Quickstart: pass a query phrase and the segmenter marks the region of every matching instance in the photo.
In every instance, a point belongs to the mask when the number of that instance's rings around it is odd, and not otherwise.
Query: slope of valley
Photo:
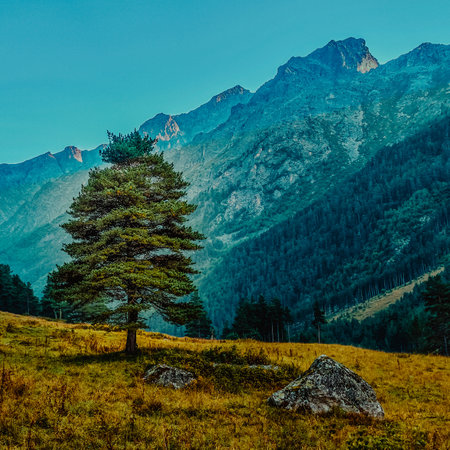
[[[322,295],[322,288],[312,288],[318,278],[315,268],[304,269],[294,255],[300,241],[310,240],[311,236],[288,232],[300,217],[307,217],[310,206],[333,203],[326,195],[338,197],[341,187],[353,184],[362,188],[368,162],[387,161],[392,144],[404,145],[399,151],[403,156],[405,149],[422,139],[424,130],[432,123],[436,134],[428,136],[440,149],[435,155],[430,147],[415,155],[425,169],[424,158],[430,158],[432,168],[448,161],[448,128],[445,124],[449,109],[450,46],[423,44],[409,53],[382,65],[372,56],[363,39],[350,38],[343,41],[333,41],[305,57],[295,57],[279,68],[275,77],[262,86],[253,94],[239,86],[224,92],[190,113],[174,116],[160,114],[142,124],[140,131],[159,138],[158,146],[191,183],[187,196],[199,206],[190,221],[206,235],[205,248],[196,257],[201,274],[197,281],[217,327],[230,318],[240,296],[264,294],[271,296],[278,295],[299,315],[303,314],[315,295]],[[0,165],[0,262],[9,264],[24,279],[32,282],[38,292],[42,289],[47,272],[65,259],[59,247],[66,237],[58,227],[73,198],[87,177],[87,170],[100,162],[97,151],[70,154],[67,150],[57,158],[59,170],[55,170],[52,158],[46,155],[13,167],[9,165]],[[426,204],[439,225],[449,198],[444,185],[448,180],[448,171],[426,175],[416,174],[422,181],[413,189],[406,190],[395,205],[383,207],[383,214],[399,208],[417,214],[417,205]],[[329,277],[339,281],[326,298],[330,307],[339,307],[354,299],[363,300],[366,295],[357,295],[375,284],[362,282],[365,275],[355,270],[354,280],[346,286],[348,268]],[[385,227],[393,227],[391,240],[409,239],[396,220],[380,224],[377,219],[364,225],[374,233],[366,249],[367,258],[377,258],[377,234]],[[321,256],[336,249],[325,236],[325,245],[319,240],[311,243],[313,256],[315,242]],[[410,272],[412,277],[435,263],[426,253],[421,267]],[[408,160],[402,157],[398,161],[398,171],[392,170],[391,176],[400,179]],[[431,226],[428,232],[440,237],[445,230],[441,225]],[[276,282],[276,276],[260,277],[262,273],[283,272]],[[285,248],[274,267],[276,249]],[[393,272],[406,272],[394,264]],[[385,250],[386,262],[394,255]],[[339,222],[341,218],[334,216],[329,220]],[[374,186],[365,186],[370,190],[376,195]],[[436,238],[433,245],[443,242]]]
[[[215,323],[222,323],[220,317],[230,317],[240,298],[256,298],[261,294],[271,298],[279,298],[294,311],[295,322],[310,321],[313,301],[318,300],[331,312],[360,302],[412,279],[433,268],[450,252],[449,227],[450,192],[450,119],[446,117],[434,123],[430,123],[426,130],[397,144],[384,147],[377,152],[362,169],[329,190],[320,198],[285,221],[259,235],[236,246],[227,253],[200,284],[205,297],[212,300],[211,311],[220,311],[220,316],[215,316]]]

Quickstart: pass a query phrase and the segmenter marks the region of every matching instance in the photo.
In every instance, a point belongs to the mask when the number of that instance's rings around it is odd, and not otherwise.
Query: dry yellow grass
[[[339,312],[328,318],[329,321],[338,319],[344,316],[361,321],[371,316],[395,303],[402,298],[404,294],[412,292],[415,286],[428,281],[429,277],[433,277],[444,271],[444,267],[441,267],[413,280],[409,283],[396,288],[382,295],[376,296],[358,305],[351,307]]]
[[[231,342],[173,338],[159,334],[140,332],[137,339],[142,352],[132,359],[119,352],[124,346],[125,334],[81,325],[72,325],[0,313],[0,448],[48,448],[53,449],[84,448],[129,449],[240,448],[306,448],[332,449],[341,448],[449,448],[448,421],[449,415],[450,359],[440,356],[392,354],[336,345],[298,344],[275,344],[250,341]],[[325,354],[338,360],[365,378],[375,389],[386,414],[386,420],[378,421],[352,416],[317,417],[279,410],[268,406],[265,401],[272,392],[287,383],[284,379],[307,369],[319,354]],[[181,391],[144,384],[141,377],[148,365],[157,361],[205,372],[191,388]],[[283,367],[282,375],[271,377],[259,371],[253,372],[242,366],[212,365],[211,360],[222,355],[249,360],[261,358]]]

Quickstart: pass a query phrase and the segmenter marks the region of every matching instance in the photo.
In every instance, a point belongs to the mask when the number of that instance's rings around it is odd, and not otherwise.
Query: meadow
[[[138,333],[139,354],[133,357],[124,355],[125,333],[106,326],[74,325],[0,312],[0,448],[97,449],[133,449],[262,448],[266,449],[313,448],[437,449],[450,448],[449,423],[450,359],[434,355],[391,354],[340,345],[206,340],[174,337],[142,331]],[[387,417],[380,421],[354,415],[336,414],[320,417],[276,409],[267,405],[266,398],[298,376],[322,353],[330,356],[356,372],[373,386]],[[198,380],[187,389],[178,391],[145,383],[142,379],[146,369],[154,363],[165,363],[192,371]],[[273,371],[247,367],[253,364],[271,364],[279,366],[281,370]]]

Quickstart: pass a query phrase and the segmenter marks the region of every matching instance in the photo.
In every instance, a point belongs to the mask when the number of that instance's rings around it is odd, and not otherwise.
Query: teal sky
[[[83,149],[93,148],[106,140],[106,130],[126,133],[159,112],[174,114],[189,111],[225,89],[240,84],[253,91],[276,74],[276,68],[292,56],[303,56],[332,39],[339,40],[351,36],[364,38],[373,55],[382,63],[409,51],[423,42],[450,43],[450,2],[442,0],[379,0],[375,1],[323,0],[318,1],[268,0],[170,0],[125,1],[105,0],[21,0],[0,0],[0,162],[18,162],[48,151],[58,152],[68,145],[75,145]]]

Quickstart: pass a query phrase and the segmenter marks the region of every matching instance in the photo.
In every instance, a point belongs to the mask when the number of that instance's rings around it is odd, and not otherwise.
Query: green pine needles
[[[116,135],[109,131],[107,133],[109,141],[109,145],[104,149],[100,151],[103,161],[114,164],[125,164],[137,158],[150,155],[156,142],[147,135],[141,136],[136,129],[134,131],[127,135],[120,134]]]
[[[127,353],[137,352],[136,330],[144,326],[142,313],[149,310],[158,311],[166,320],[176,324],[184,324],[194,319],[198,310],[188,302],[179,301],[179,297],[183,297],[195,291],[191,276],[195,271],[189,253],[200,248],[198,241],[204,237],[186,225],[187,217],[197,208],[183,199],[188,184],[169,162],[165,161],[162,154],[151,152],[156,141],[135,132],[129,134],[116,136],[108,132],[110,144],[102,153],[103,160],[114,164],[109,168],[91,170],[89,181],[70,207],[69,214],[73,218],[62,226],[74,239],[62,249],[73,259],[57,269],[51,276],[54,287],[53,293],[56,298],[80,306],[101,302],[106,303],[108,307],[101,320],[121,325],[128,330],[126,349]]]

